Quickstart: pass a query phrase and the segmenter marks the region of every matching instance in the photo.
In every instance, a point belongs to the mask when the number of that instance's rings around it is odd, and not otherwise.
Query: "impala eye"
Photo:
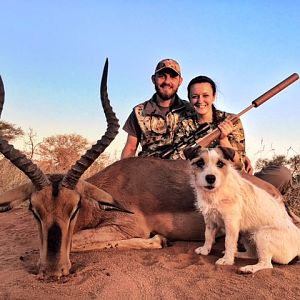
[[[223,168],[223,167],[225,164],[223,161],[219,160],[216,165],[218,168]]]
[[[201,159],[196,162],[196,164],[199,168],[203,169],[205,165],[205,163],[204,159],[201,158]]]

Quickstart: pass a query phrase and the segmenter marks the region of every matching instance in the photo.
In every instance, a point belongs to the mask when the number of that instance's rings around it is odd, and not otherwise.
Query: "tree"
[[[87,170],[83,175],[82,178],[84,179],[89,177],[100,171],[110,164],[112,163],[112,161],[109,154],[105,153],[102,153],[99,158],[95,160],[91,166]]]
[[[56,173],[54,172],[64,173],[76,162],[85,151],[88,145],[88,140],[77,134],[66,134],[62,135],[57,135],[48,137],[44,139],[42,143],[37,146],[36,153],[38,157],[37,161],[42,170],[46,172]]]
[[[24,151],[33,162],[38,164],[41,169],[46,173],[66,173],[70,168],[80,157],[86,150],[90,146],[87,140],[81,136],[76,134],[69,134],[52,136],[44,139],[42,143],[37,144],[35,141],[36,136],[32,130],[30,130],[28,140],[28,142],[25,141],[25,147],[29,148],[28,151]],[[27,176],[10,162],[10,161],[5,158],[0,159],[0,193],[11,189],[23,183],[28,180]],[[82,178],[86,178],[101,170],[111,162],[108,154],[103,153],[84,174]]]
[[[297,154],[292,157],[288,158],[284,155],[274,155],[272,159],[268,159],[266,158],[262,159],[258,159],[256,163],[256,169],[261,169],[264,167],[271,165],[277,165],[284,166],[290,169],[291,173],[292,173],[293,179],[296,183],[300,182],[300,155],[298,154]]]
[[[296,182],[300,182],[300,155],[296,154],[298,155],[292,156],[294,157],[289,158],[288,163],[290,167],[293,177],[294,179],[295,177]]]
[[[36,149],[40,143],[38,143],[36,142],[37,138],[37,134],[34,132],[32,128],[30,128],[28,132],[24,138],[24,152],[27,157],[32,160],[34,159],[34,154],[35,156]]]
[[[269,159],[266,158],[262,159],[258,159],[255,166],[257,170],[258,169],[261,169],[270,165],[287,166],[288,166],[288,161],[286,157],[287,156],[281,155],[274,155],[273,158]]]
[[[20,127],[16,127],[16,125],[3,121],[0,121],[0,136],[5,139],[9,141],[13,140],[20,137],[24,135],[24,133],[23,131]]]

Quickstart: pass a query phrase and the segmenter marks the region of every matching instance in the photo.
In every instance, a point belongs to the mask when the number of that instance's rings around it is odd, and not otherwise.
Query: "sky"
[[[52,135],[74,133],[80,134],[93,143],[102,136],[107,127],[99,99],[99,86],[105,58],[109,59],[108,91],[110,100],[122,127],[134,106],[149,99],[154,92],[151,76],[158,61],[164,58],[174,58],[180,63],[184,80],[178,92],[180,98],[187,99],[186,87],[189,81],[197,75],[207,75],[216,82],[218,91],[216,108],[236,114],[250,105],[253,100],[292,74],[300,72],[300,0],[283,0],[204,1],[200,0],[130,1],[101,0],[75,1],[62,0],[42,1],[0,0],[0,74],[4,83],[6,95],[2,119],[18,126],[27,131],[31,128],[35,131],[39,140]],[[241,118],[245,130],[247,152],[251,159],[270,158],[275,154],[293,155],[300,154],[300,79],[261,106],[251,110]],[[106,151],[119,156],[128,136],[121,128],[119,134]]]

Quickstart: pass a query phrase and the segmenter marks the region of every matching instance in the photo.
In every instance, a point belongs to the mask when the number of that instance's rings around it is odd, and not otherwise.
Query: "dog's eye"
[[[225,164],[223,161],[219,160],[216,165],[217,165],[218,168],[222,168]]]
[[[205,164],[205,163],[203,159],[201,159],[197,161],[196,164],[199,168],[203,168]]]

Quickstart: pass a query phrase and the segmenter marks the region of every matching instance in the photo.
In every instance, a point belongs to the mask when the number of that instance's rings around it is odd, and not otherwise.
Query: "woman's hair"
[[[214,97],[216,93],[216,85],[214,81],[210,78],[206,76],[202,76],[202,75],[194,78],[190,81],[187,87],[188,95],[189,100],[190,98],[190,89],[192,85],[199,83],[209,83],[211,86],[213,93]],[[215,121],[217,117],[216,114],[216,108],[214,104],[212,104],[213,121],[214,119]]]
[[[194,78],[189,82],[189,83],[187,87],[188,95],[188,99],[190,95],[190,89],[192,85],[199,83],[209,83],[211,86],[213,91],[213,95],[217,94],[216,93],[216,85],[214,81],[210,78],[206,76],[198,76]]]

